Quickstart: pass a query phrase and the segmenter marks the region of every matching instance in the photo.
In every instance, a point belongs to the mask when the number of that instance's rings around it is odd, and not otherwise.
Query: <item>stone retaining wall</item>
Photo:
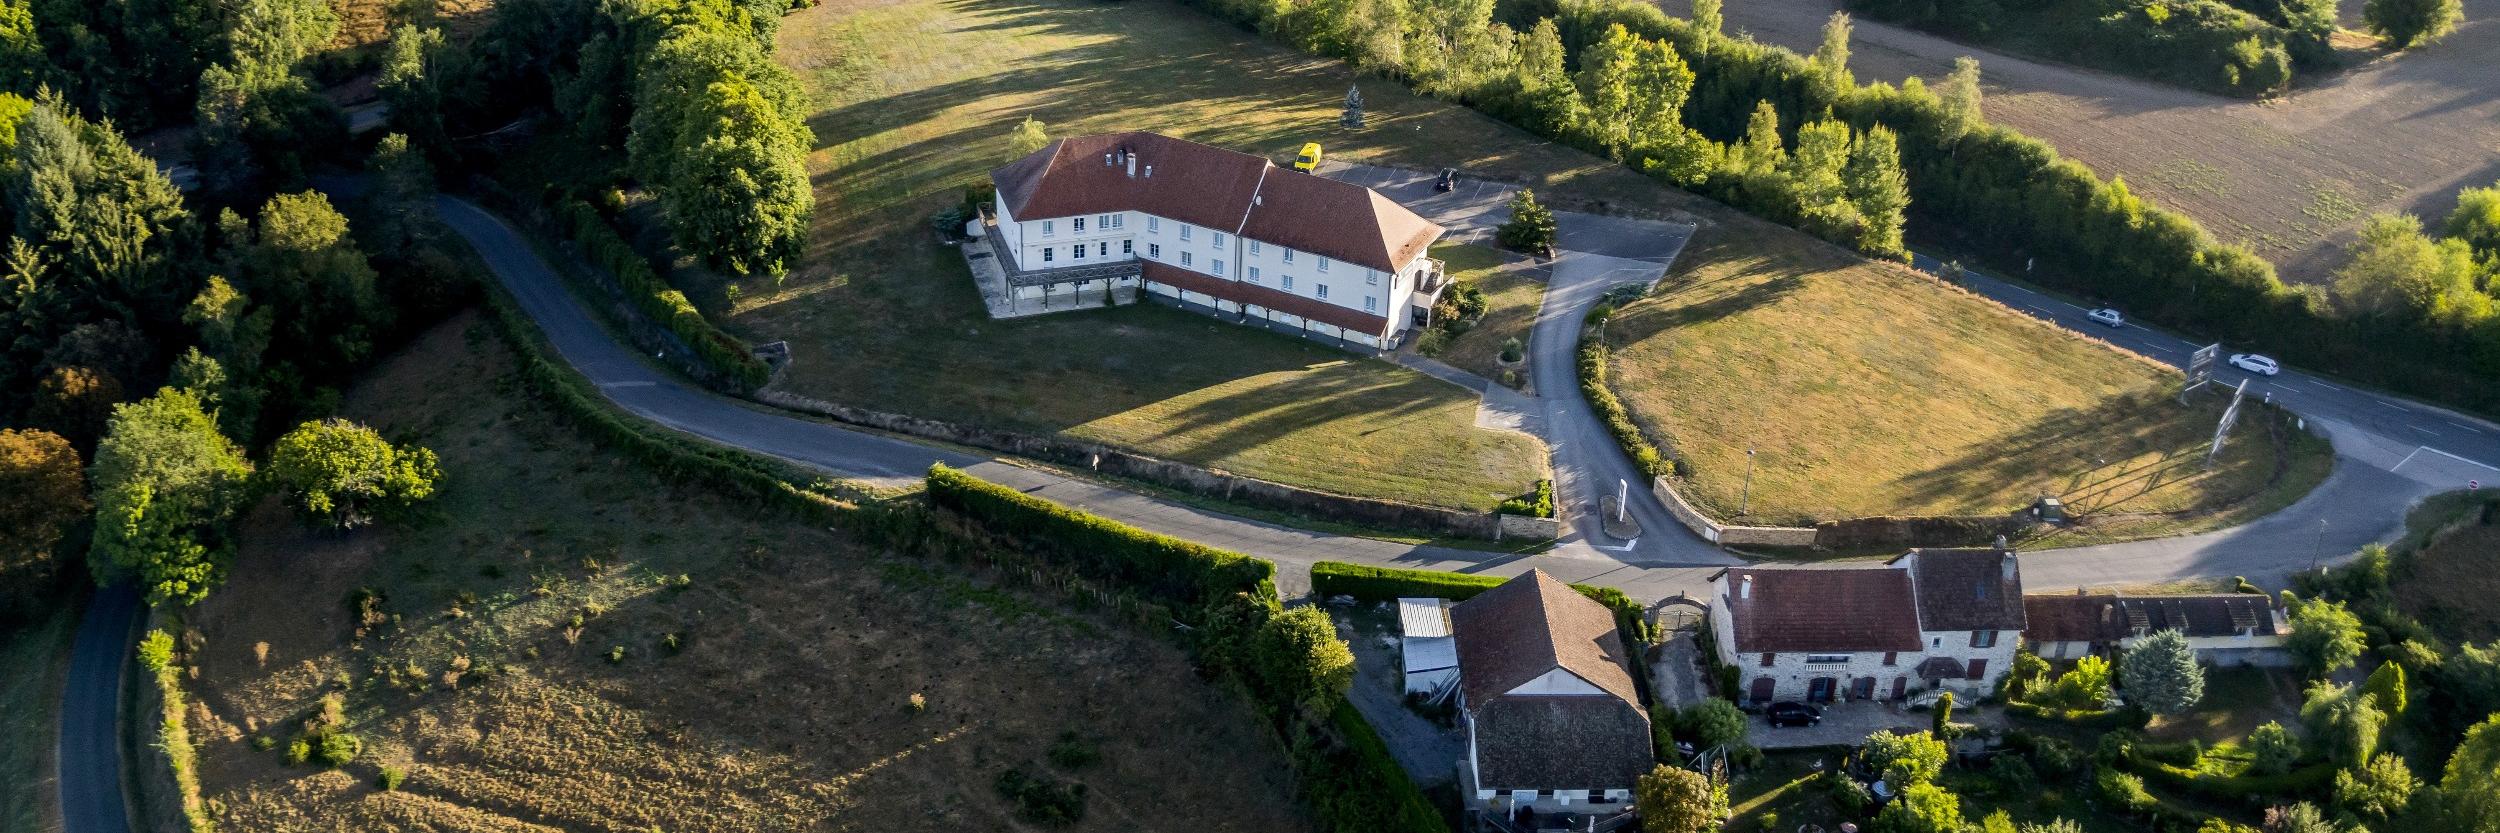
[[[899,434],[981,448],[1084,469],[1111,476],[1144,481],[1198,495],[1326,521],[1383,529],[1482,539],[1555,538],[1560,531],[1558,520],[1471,512],[1321,492],[1152,457],[1095,443],[959,425],[939,420],[874,411],[817,400],[781,391],[766,390],[754,393],[754,400],[778,407]]]
[[[1724,525],[1685,501],[1666,478],[1653,478],[1652,492],[1671,515],[1705,540],[1724,546],[1807,547],[1858,549],[1986,545],[1993,536],[2016,534],[2029,522],[2026,515],[1951,517],[1869,517],[1826,522],[1813,527],[1769,527]]]

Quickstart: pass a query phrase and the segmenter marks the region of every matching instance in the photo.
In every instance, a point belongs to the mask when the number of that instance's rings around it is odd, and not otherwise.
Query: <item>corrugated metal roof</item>
[[[1457,653],[1454,637],[1443,636],[1439,637],[1410,637],[1402,640],[1402,653],[1405,672],[1410,673],[1455,668],[1457,664]]]
[[[1452,632],[1444,600],[1437,598],[1399,598],[1398,603],[1403,635],[1409,637],[1450,637]]]

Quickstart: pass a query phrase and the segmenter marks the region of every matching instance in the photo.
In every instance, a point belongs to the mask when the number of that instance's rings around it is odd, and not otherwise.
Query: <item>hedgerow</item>
[[[635,251],[596,208],[578,199],[566,199],[556,208],[573,241],[592,262],[614,277],[625,296],[643,315],[663,327],[694,351],[698,358],[740,392],[756,389],[768,381],[770,370],[743,342],[717,329],[683,293],[667,285],[639,252]]]
[[[1050,552],[1092,576],[1146,589],[1157,597],[1182,604],[1203,605],[1239,591],[1273,597],[1273,563],[1147,531],[1026,494],[940,464],[933,465],[926,479],[928,495],[934,505],[970,516],[997,533]]]
[[[1362,602],[1384,602],[1404,598],[1439,598],[1462,602],[1508,581],[1502,577],[1437,571],[1390,568],[1322,560],[1311,567],[1313,594],[1319,597],[1347,596]],[[1614,612],[1618,626],[1629,639],[1648,641],[1645,608],[1617,588],[1575,584],[1570,587]]]

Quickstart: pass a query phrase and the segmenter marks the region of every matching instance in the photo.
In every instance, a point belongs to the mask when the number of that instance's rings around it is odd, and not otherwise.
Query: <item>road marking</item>
[[[2420,432],[2436,436],[2437,434],[2429,429],[2423,428],[2417,425],[2408,425],[2407,427]]]
[[[602,388],[626,388],[653,387],[657,386],[657,382],[651,381],[619,381],[598,384]]]
[[[2041,294],[2020,286],[2008,283],[2003,285],[2008,288],[2031,295],[2037,296]],[[1964,273],[1969,274],[1970,270],[1964,269]]]
[[[2387,402],[2383,400],[2379,400],[2373,399],[2372,401],[2380,406],[2395,410],[2402,411],[2406,409],[2401,406]]]
[[[2494,471],[2500,471],[2500,466],[2495,466],[2434,448],[2424,446],[2417,449],[2440,455],[2454,460]],[[2407,459],[2411,458],[2410,454]]]
[[[1592,544],[1592,548],[1605,551],[1618,552],[1628,552],[1635,548],[1639,539],[1637,537],[1628,541],[1624,545],[1617,547],[1610,547],[1600,546]]]
[[[2449,420],[2448,423],[2459,428],[2475,433],[2480,434],[2485,432],[2480,429],[2474,427],[2460,422]]]

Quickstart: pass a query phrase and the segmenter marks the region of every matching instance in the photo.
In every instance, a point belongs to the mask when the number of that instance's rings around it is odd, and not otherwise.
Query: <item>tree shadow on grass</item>
[[[2040,494],[2057,496],[2077,512],[2136,511],[2128,504],[2181,481],[2207,475],[2194,425],[2219,414],[2219,408],[2206,400],[2184,409],[2160,390],[2141,389],[2102,398],[2089,406],[2057,409],[1971,453],[1898,479],[1905,502],[1916,504],[1959,503],[1953,512],[1988,512],[2015,509]],[[2198,505],[2236,496],[2213,493],[2239,480],[2217,470],[2212,481],[2196,486]],[[2234,442],[2267,444],[2264,425],[2245,419],[2234,433]]]

